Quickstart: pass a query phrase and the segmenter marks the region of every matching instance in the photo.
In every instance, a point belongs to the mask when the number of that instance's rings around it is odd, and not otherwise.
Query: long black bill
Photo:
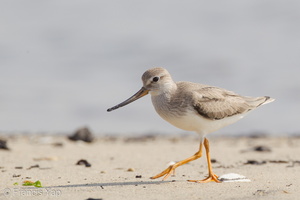
[[[108,109],[107,108],[107,112],[110,112],[114,110],[124,106],[144,96],[148,94],[149,92],[150,91],[145,88],[143,86],[138,92],[128,99],[121,103],[115,106]]]

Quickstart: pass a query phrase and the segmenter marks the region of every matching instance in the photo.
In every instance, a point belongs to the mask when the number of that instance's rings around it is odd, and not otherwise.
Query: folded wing
[[[230,91],[215,87],[205,87],[200,89],[193,92],[193,106],[196,111],[202,116],[209,119],[216,120],[224,119],[223,118],[245,113],[265,103],[271,102],[271,98],[266,96],[262,97],[249,97],[241,96]]]

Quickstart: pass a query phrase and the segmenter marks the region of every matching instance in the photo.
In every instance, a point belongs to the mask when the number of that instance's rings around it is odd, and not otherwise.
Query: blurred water
[[[185,80],[219,86],[247,96],[256,96],[269,95],[276,98],[275,102],[260,108],[239,122],[226,128],[222,132],[246,134],[253,131],[293,134],[299,132],[300,90],[299,74],[300,70],[300,2],[290,0],[282,1],[278,0],[214,1],[98,1],[60,0],[46,1],[30,0],[26,1],[0,1],[0,22],[1,26],[0,47],[0,131],[5,132],[24,131],[69,132],[85,124],[98,133],[140,133],[153,132],[172,133],[180,131],[161,119],[155,112],[151,104],[150,97],[146,97],[112,113],[107,113],[106,109],[126,99],[142,87],[140,77],[146,69],[156,66],[166,67],[173,76],[174,80]]]

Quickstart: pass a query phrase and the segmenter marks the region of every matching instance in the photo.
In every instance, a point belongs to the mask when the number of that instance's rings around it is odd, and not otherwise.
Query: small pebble
[[[39,168],[39,165],[38,164],[34,165],[33,165],[26,169],[29,170],[33,168]]]
[[[255,148],[254,146],[254,151],[263,152],[271,152],[271,149],[269,147],[263,146],[256,146]]]
[[[130,172],[134,172],[136,170],[133,168],[128,168],[127,171]]]
[[[142,178],[142,175],[136,175],[135,179],[136,178]]]
[[[91,164],[87,162],[89,161],[82,159],[80,160],[75,164],[78,165],[85,165],[87,167],[91,167]]]
[[[269,163],[274,163],[278,164],[285,163],[289,163],[289,161],[279,160],[269,160]]]
[[[22,169],[24,168],[20,166],[16,166],[15,169]]]
[[[261,161],[261,162],[254,160],[249,160],[245,163],[243,164],[247,165],[245,164],[256,165],[261,165],[266,164],[266,161]]]

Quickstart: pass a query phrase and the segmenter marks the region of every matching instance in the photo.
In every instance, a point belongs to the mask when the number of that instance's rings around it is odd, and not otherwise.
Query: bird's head
[[[146,71],[142,76],[143,87],[135,94],[131,97],[123,102],[107,110],[109,112],[113,110],[117,109],[126,105],[148,94],[149,93],[152,95],[158,95],[169,90],[170,90],[170,88],[174,86],[174,83],[169,73],[166,69],[158,67],[154,68],[152,68]]]

